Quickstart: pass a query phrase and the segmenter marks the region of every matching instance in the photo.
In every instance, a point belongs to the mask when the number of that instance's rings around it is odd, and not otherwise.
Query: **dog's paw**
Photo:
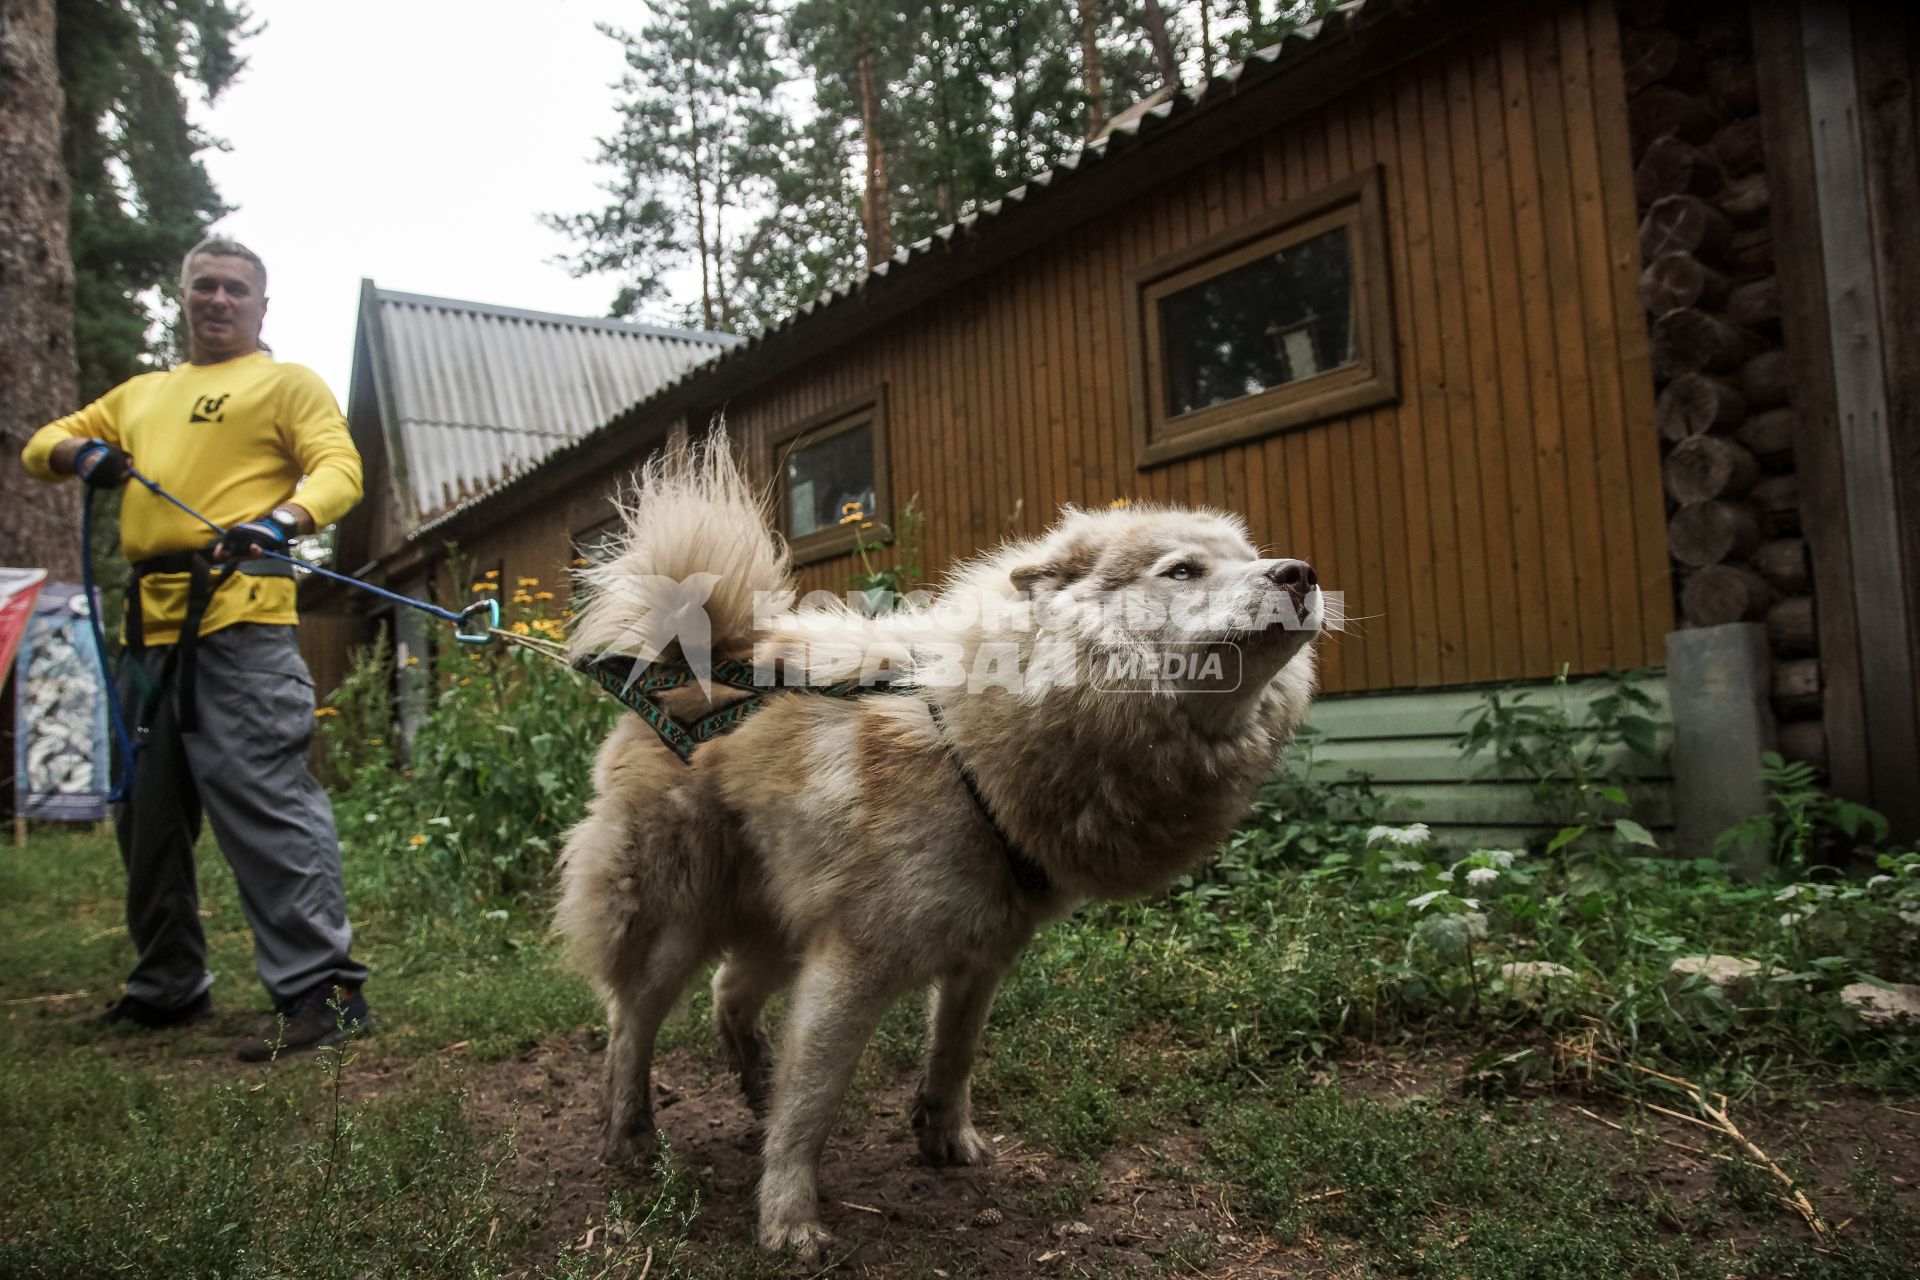
[[[655,1131],[650,1127],[643,1132],[627,1131],[609,1131],[603,1149],[602,1158],[605,1165],[643,1175],[650,1171],[658,1152],[658,1141]]]
[[[927,1127],[918,1132],[919,1147],[923,1158],[928,1164],[938,1167],[986,1166],[992,1164],[994,1157],[992,1145],[969,1124],[952,1129]]]
[[[819,1262],[825,1247],[831,1242],[831,1235],[816,1219],[790,1222],[766,1222],[760,1227],[759,1238],[761,1246],[772,1253],[790,1248],[801,1263],[812,1266]]]

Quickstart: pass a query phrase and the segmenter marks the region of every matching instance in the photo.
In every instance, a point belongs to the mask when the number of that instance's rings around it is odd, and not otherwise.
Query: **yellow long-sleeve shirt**
[[[333,393],[313,370],[256,353],[213,364],[188,364],[130,379],[78,412],[42,427],[21,454],[27,471],[42,480],[62,480],[49,465],[53,447],[70,438],[96,438],[125,449],[141,472],[217,523],[226,527],[263,516],[278,503],[294,500],[322,527],[346,513],[362,497],[362,466]],[[134,481],[126,486],[121,516],[121,545],[129,561],[202,547],[214,536],[205,526]],[[202,635],[240,622],[296,624],[296,581],[285,577],[234,575],[215,593],[201,624]],[[150,574],[141,582],[145,643],[173,644],[186,610],[187,574]]]

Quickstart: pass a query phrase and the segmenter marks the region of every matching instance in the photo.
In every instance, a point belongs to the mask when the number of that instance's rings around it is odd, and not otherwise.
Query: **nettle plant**
[[[1549,856],[1566,850],[1570,862],[1604,878],[1614,878],[1637,849],[1658,849],[1658,843],[1645,825],[1630,816],[1633,800],[1629,788],[1641,768],[1661,761],[1657,702],[1626,673],[1609,672],[1604,694],[1579,702],[1571,695],[1565,666],[1547,692],[1531,688],[1490,692],[1458,743],[1468,761],[1490,754],[1492,769],[1498,776],[1530,779],[1536,806],[1559,828],[1544,850]]]
[[[1874,979],[1873,964],[1880,960],[1910,961],[1920,949],[1920,852],[1874,850],[1888,835],[1888,823],[1877,811],[1826,793],[1813,766],[1768,753],[1762,759],[1769,800],[1767,810],[1723,833],[1716,842],[1715,854],[1764,852],[1779,873],[1795,878],[1774,895],[1781,907],[1777,956],[1795,971],[1785,979],[1832,985],[1856,976]],[[1849,876],[1841,861],[1857,862],[1871,855],[1876,872],[1863,879]]]

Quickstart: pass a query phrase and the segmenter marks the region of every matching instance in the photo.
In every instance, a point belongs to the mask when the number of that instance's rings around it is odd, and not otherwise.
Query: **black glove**
[[[74,456],[72,463],[74,473],[90,486],[99,489],[110,489],[123,486],[130,477],[132,462],[130,456],[119,448],[98,439],[89,439]]]
[[[275,514],[271,514],[230,527],[226,533],[213,540],[209,548],[212,558],[216,561],[252,559],[263,551],[285,552],[288,547],[292,526]]]

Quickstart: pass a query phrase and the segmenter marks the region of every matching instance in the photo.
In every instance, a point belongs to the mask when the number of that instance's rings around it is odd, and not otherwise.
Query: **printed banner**
[[[93,822],[107,816],[111,751],[102,676],[89,621],[91,604],[81,588],[72,584],[46,583],[40,591],[15,659],[15,814],[30,818]]]

